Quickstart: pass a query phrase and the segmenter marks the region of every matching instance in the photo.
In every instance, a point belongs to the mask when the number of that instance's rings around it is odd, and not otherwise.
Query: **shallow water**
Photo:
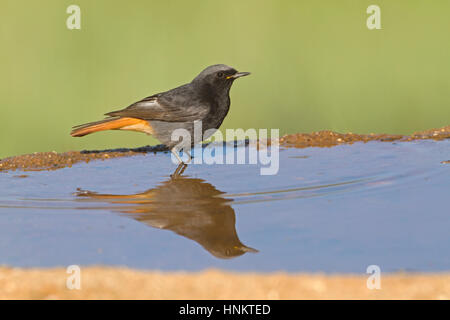
[[[212,267],[244,271],[285,271],[364,272],[368,265],[376,264],[384,271],[433,271],[450,270],[450,200],[450,165],[442,162],[450,159],[450,140],[442,141],[420,141],[396,143],[375,142],[324,148],[285,149],[280,152],[280,169],[278,175],[261,177],[259,165],[190,165],[181,178],[171,179],[170,175],[175,169],[167,152],[93,162],[53,171],[0,173],[0,264],[31,267],[101,264],[165,270],[199,270]]]

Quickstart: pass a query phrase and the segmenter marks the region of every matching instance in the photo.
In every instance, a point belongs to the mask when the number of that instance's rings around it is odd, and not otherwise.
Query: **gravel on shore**
[[[107,150],[71,151],[62,153],[52,152],[40,152],[6,158],[0,160],[0,171],[12,171],[16,170],[29,171],[54,170],[66,167],[71,167],[74,163],[85,162],[87,163],[93,160],[105,160],[113,158],[128,156],[141,155],[148,153],[165,152],[169,150],[161,144],[156,146],[147,146],[133,149],[123,148]],[[301,133],[286,135],[280,138],[280,146],[288,148],[291,147],[299,148],[314,147],[330,147],[343,144],[352,144],[356,142],[360,142],[379,141],[384,142],[403,141],[426,140],[441,140],[450,138],[450,126],[428,130],[407,135],[371,134],[361,134],[347,133],[343,134],[331,131],[323,131],[308,133]]]

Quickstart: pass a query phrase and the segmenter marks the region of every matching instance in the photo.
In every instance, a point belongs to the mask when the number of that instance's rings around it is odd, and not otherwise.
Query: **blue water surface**
[[[239,271],[270,271],[348,273],[365,272],[368,265],[379,265],[382,271],[450,271],[450,164],[444,162],[450,159],[450,139],[445,141],[381,142],[359,143],[328,148],[284,149],[280,151],[279,173],[275,175],[260,175],[260,165],[190,165],[179,179],[169,177],[176,168],[166,152],[77,164],[72,167],[53,171],[23,172],[0,173],[0,264],[24,267],[44,267],[76,265],[116,265],[147,269],[176,270],[199,270],[217,268]]]

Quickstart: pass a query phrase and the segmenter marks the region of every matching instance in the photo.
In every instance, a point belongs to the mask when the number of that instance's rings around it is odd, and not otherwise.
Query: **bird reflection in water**
[[[182,236],[195,241],[214,256],[224,259],[240,256],[248,252],[257,252],[259,251],[244,245],[239,239],[235,227],[235,213],[230,204],[231,200],[222,197],[223,193],[210,184],[201,179],[185,177],[175,173],[171,178],[154,188],[142,193],[131,195],[122,195],[100,194],[88,191],[78,191],[77,196],[96,201],[100,200],[113,204],[121,204],[121,206],[111,206],[112,211],[117,211],[149,226],[172,231]]]

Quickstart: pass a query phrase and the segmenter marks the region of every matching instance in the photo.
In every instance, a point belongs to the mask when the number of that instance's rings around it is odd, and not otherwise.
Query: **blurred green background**
[[[231,0],[227,1],[168,1],[46,0],[40,1],[0,0],[0,117],[0,157],[39,151],[64,151],[96,148],[131,147],[157,143],[144,134],[128,132],[103,132],[80,139],[69,136],[72,125],[102,119],[105,112],[124,107],[144,97],[188,82],[206,66],[217,63],[229,64],[241,71],[252,71],[252,76],[238,80],[231,91],[232,103],[231,110],[222,128],[280,128],[281,134],[328,129],[344,132],[406,133],[450,124],[450,40],[450,1],[397,0],[383,1],[364,0],[292,1]],[[67,30],[66,25],[66,9],[71,3],[81,6],[81,30]],[[380,5],[382,30],[368,30],[366,8],[372,4]]]

